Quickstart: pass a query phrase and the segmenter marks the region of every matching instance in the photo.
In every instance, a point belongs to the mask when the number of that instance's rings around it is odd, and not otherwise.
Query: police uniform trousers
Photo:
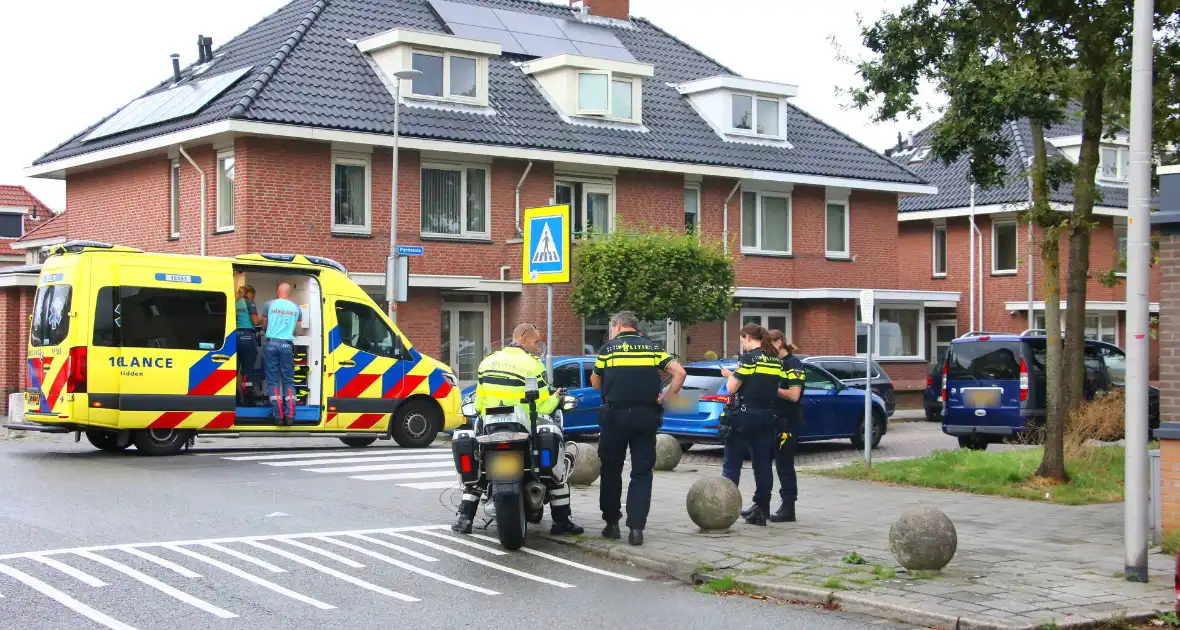
[[[662,409],[657,405],[649,405],[629,407],[613,407],[607,404],[600,418],[601,433],[599,438],[598,453],[601,461],[600,504],[603,520],[608,523],[616,523],[622,518],[621,507],[622,479],[621,474],[628,450],[631,457],[631,470],[627,496],[627,528],[641,530],[645,528],[650,508],[654,465],[656,456],[656,433],[662,421]]]
[[[772,462],[775,458],[777,431],[777,418],[772,410],[742,407],[733,412],[729,420],[731,431],[725,440],[723,453],[722,476],[740,487],[740,476],[746,453],[750,453],[756,487],[753,499],[755,504],[761,507],[765,513],[769,514],[769,506],[773,483]]]
[[[781,500],[785,503],[789,504],[797,501],[798,493],[797,479],[794,459],[797,449],[797,428],[789,425],[785,420],[780,418],[778,432],[775,439],[775,455],[774,462],[780,486],[779,492]],[[784,439],[784,431],[789,437]]]

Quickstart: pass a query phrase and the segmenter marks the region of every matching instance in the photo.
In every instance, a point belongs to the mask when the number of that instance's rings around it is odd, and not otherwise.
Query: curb
[[[771,582],[756,578],[735,578],[735,584],[756,589],[762,593],[780,599],[806,604],[825,606],[837,606],[843,611],[901,622],[919,626],[957,630],[1042,630],[1049,622],[1024,625],[1012,625],[985,618],[963,617],[927,611],[904,605],[885,602],[853,592]],[[544,535],[547,540],[580,549],[592,555],[631,564],[692,586],[713,580],[715,576],[694,566],[656,552],[640,553],[638,548],[625,544],[593,545],[563,537]],[[1164,611],[1157,609],[1114,611],[1104,618],[1062,622],[1055,622],[1060,630],[1095,630],[1103,628],[1114,619],[1135,623],[1149,621]]]

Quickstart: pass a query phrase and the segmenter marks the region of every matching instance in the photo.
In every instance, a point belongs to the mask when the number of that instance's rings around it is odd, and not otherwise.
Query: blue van
[[[1046,336],[1031,334],[986,334],[961,337],[952,341],[944,362],[941,393],[943,432],[956,437],[961,447],[982,450],[992,443],[1032,440],[1036,429],[1044,426],[1046,393],[1044,365],[1046,349]],[[1122,349],[1108,343],[1087,338],[1085,348],[1085,396],[1088,401],[1098,392],[1124,386],[1126,356]],[[1158,389],[1149,386],[1149,424],[1153,430],[1159,425]]]

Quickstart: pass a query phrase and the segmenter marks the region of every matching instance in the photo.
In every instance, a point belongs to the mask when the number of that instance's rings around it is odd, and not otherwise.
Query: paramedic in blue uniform
[[[258,356],[258,348],[257,329],[262,323],[255,301],[255,289],[250,285],[243,285],[237,288],[237,299],[235,304],[236,316],[238,368],[241,390],[245,393],[247,382],[247,377],[254,373]]]
[[[276,424],[281,425],[291,425],[294,419],[295,409],[293,343],[296,326],[302,319],[300,307],[289,299],[292,289],[290,283],[284,282],[277,287],[277,298],[268,302],[264,308],[266,328],[266,340],[264,350],[264,356],[268,395],[271,400]]]

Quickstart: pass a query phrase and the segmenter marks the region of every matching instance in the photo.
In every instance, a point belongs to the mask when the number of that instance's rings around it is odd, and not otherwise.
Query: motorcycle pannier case
[[[459,475],[462,482],[466,484],[478,481],[480,476],[479,463],[477,457],[477,442],[474,436],[470,435],[456,436],[452,441],[452,451],[455,468]]]

